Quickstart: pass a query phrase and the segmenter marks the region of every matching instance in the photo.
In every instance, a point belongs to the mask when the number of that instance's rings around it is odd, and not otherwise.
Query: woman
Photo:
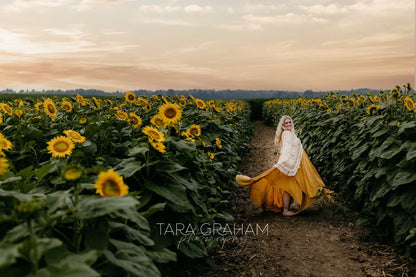
[[[324,187],[324,183],[306,154],[299,139],[297,137],[293,125],[292,119],[285,114],[280,120],[276,131],[275,142],[280,152],[278,161],[273,167],[257,177],[252,178],[242,175],[237,175],[236,180],[241,186],[250,188],[250,198],[253,203],[260,206],[265,210],[280,212],[283,210],[283,216],[291,216],[305,209],[313,203],[318,192],[318,189]],[[293,212],[289,208],[294,198],[300,205],[298,212]]]

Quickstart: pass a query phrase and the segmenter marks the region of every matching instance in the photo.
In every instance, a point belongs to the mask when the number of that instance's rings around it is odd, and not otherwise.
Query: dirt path
[[[251,233],[224,243],[222,247],[212,254],[217,265],[217,269],[201,275],[201,277],[222,276],[352,276],[416,276],[415,261],[399,255],[394,247],[382,244],[375,239],[365,242],[361,241],[363,237],[368,237],[370,233],[364,229],[355,226],[354,220],[339,216],[334,216],[331,207],[324,204],[315,202],[312,206],[298,215],[288,218],[272,212],[262,212],[261,208],[255,206],[250,202],[247,189],[240,188],[231,200],[233,204],[230,211],[236,219],[236,223],[245,226],[250,225],[254,228],[258,224],[263,230],[255,235]],[[275,162],[273,138],[275,130],[261,122],[255,122],[255,135],[252,141],[252,146],[242,165],[241,173],[253,177],[258,175],[273,166]],[[263,232],[267,225],[268,232]]]

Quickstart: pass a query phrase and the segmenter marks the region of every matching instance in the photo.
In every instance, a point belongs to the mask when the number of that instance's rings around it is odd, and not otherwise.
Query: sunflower
[[[168,100],[162,95],[161,97],[162,99],[165,104],[169,104]]]
[[[336,108],[337,110],[342,109],[340,108],[344,105],[341,103],[337,105]]]
[[[355,102],[354,98],[350,98],[349,100],[348,98],[347,106],[350,108],[354,108],[355,104]]]
[[[147,99],[141,98],[143,97],[138,97],[136,101],[135,100],[135,105],[138,106],[142,106],[142,107],[147,105],[148,103]]]
[[[77,94],[75,99],[81,106],[85,106],[87,104],[83,96],[78,94]]]
[[[8,104],[2,103],[1,104],[1,109],[6,113],[11,116],[13,115],[13,110]]]
[[[23,112],[22,110],[18,109],[16,110],[15,110],[14,114],[19,118],[22,116]]]
[[[405,105],[408,110],[411,110],[415,108],[415,104],[411,98],[410,97],[406,97],[405,100]]]
[[[179,105],[175,104],[168,103],[159,107],[159,114],[163,119],[164,122],[169,125],[170,124],[174,124],[180,120],[182,115],[182,112]]]
[[[377,111],[382,107],[380,106],[376,106],[378,105],[371,104],[367,109],[367,114],[371,114],[370,115],[374,112],[372,111]]]
[[[214,154],[210,152],[208,152],[208,155],[210,159],[214,159]]]
[[[66,130],[62,132],[74,142],[78,143],[82,143],[85,142],[86,138],[79,133],[75,131],[71,130]]]
[[[161,142],[165,141],[165,137],[163,132],[160,131],[153,127],[149,126],[145,126],[142,131],[144,134],[148,135],[150,143],[151,142],[154,140],[154,141]]]
[[[136,115],[136,114],[131,112],[130,114],[129,112],[128,122],[133,126],[131,127],[135,128],[139,127],[142,123],[142,118],[141,120],[140,116]]]
[[[193,125],[186,131],[189,135],[196,136],[200,136],[201,134],[201,130],[199,125]]]
[[[151,109],[151,105],[149,104],[147,104],[141,108],[145,109],[143,110],[150,111]]]
[[[206,105],[204,101],[199,99],[195,99],[195,102],[198,108],[203,109],[207,108],[206,107]]]
[[[215,106],[215,102],[212,100],[211,99],[208,103],[208,106],[212,108],[216,107]]]
[[[66,112],[71,112],[72,110],[72,105],[71,103],[67,101],[63,101],[62,104],[61,109]]]
[[[151,120],[150,121],[151,123],[157,127],[162,127],[166,126],[166,123],[164,121],[162,116],[158,114],[154,116],[153,116]]]
[[[167,151],[165,150],[166,148],[164,144],[159,142],[154,142],[152,141],[150,142],[153,148],[161,153],[165,153]]]
[[[72,151],[75,146],[71,139],[65,136],[58,136],[47,142],[48,146],[47,149],[49,150],[48,153],[51,153],[53,157],[60,157],[58,158],[65,157],[66,155],[70,156],[72,152]]]
[[[57,115],[57,111],[54,102],[49,98],[48,98],[44,101],[43,106],[44,110],[47,115],[51,117],[56,117]]]
[[[108,171],[104,172],[100,172],[97,180],[94,185],[96,192],[105,197],[109,197],[122,196],[128,194],[128,186],[124,182],[122,176],[118,175],[113,169],[109,169]]]
[[[187,99],[183,96],[181,96],[181,99],[179,101],[179,105],[182,106],[186,106],[186,103]]]
[[[42,109],[43,109],[43,103],[36,103],[35,106],[36,110],[39,111]]]
[[[0,114],[0,124],[3,123],[3,117],[1,113]]]
[[[188,133],[189,132],[182,132],[181,135],[186,137],[186,139],[184,140],[195,142],[195,139],[192,138]]]
[[[220,148],[222,148],[221,140],[218,138],[216,138],[216,145]]]
[[[19,99],[15,99],[14,101],[18,103],[18,107],[20,107],[24,105],[23,100]]]
[[[72,180],[76,180],[80,178],[82,176],[83,172],[82,168],[80,166],[76,165],[69,165],[64,171],[63,176],[66,180],[70,181]]]
[[[119,110],[118,112],[117,110],[116,117],[120,119],[125,120],[128,118],[128,114],[126,112]]]
[[[0,175],[2,175],[7,172],[8,166],[9,168],[8,160],[6,158],[2,157],[0,157]]]
[[[136,99],[136,97],[134,93],[129,91],[129,93],[128,91],[125,95],[125,101],[129,103],[134,103]]]
[[[382,99],[378,96],[376,96],[372,99],[376,102],[382,101],[380,100]]]
[[[101,100],[96,99],[96,97],[91,98],[93,99],[94,103],[97,108],[100,108],[102,104]]]
[[[10,150],[12,147],[12,143],[0,133],[0,150]]]
[[[79,123],[81,124],[85,124],[87,122],[87,118],[83,117],[79,119]]]
[[[400,87],[395,86],[397,87],[391,91],[391,94],[396,98],[400,98],[401,95],[400,91]]]

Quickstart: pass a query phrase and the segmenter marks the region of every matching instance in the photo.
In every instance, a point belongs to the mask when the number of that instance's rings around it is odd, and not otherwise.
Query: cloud
[[[139,11],[143,12],[156,13],[167,13],[176,12],[182,10],[182,7],[178,6],[169,6],[151,5],[144,5],[139,7]]]
[[[195,13],[193,12],[201,13],[205,13],[212,12],[213,8],[210,6],[201,6],[193,4],[194,5],[191,5],[184,7],[184,11],[188,13]]]
[[[399,14],[395,11],[407,11],[410,9],[414,10],[414,5],[413,1],[403,0],[397,0],[393,1],[389,0],[373,0],[369,1],[359,2],[344,5],[340,4],[336,4],[322,5],[322,4],[307,6],[303,5],[299,6],[300,9],[305,11],[311,14],[322,15],[337,15],[350,13],[353,14],[376,15],[381,17],[385,15],[392,15]]]
[[[300,6],[300,9],[304,10],[309,13],[311,14],[328,15],[332,15],[343,14],[349,12],[351,9],[348,7],[332,4],[326,6],[319,4],[320,5],[306,6]]]
[[[232,31],[253,31],[262,30],[262,25],[257,23],[244,22],[240,24],[215,24],[214,26],[215,28],[220,29]]]
[[[83,11],[91,9],[98,5],[100,5],[105,4],[103,5],[110,4],[115,4],[127,2],[133,2],[136,0],[82,0],[80,4],[79,2],[75,7],[75,9],[79,11]]]
[[[65,29],[51,28],[49,29],[44,29],[42,33],[34,34],[14,31],[10,31],[5,29],[0,29],[0,41],[3,41],[0,45],[0,51],[3,51],[7,53],[13,53],[17,55],[41,55],[45,54],[52,55],[87,52],[95,53],[104,52],[120,52],[130,48],[138,47],[135,45],[117,41],[101,43],[84,39],[88,36],[79,29]]]
[[[64,58],[60,60],[36,61],[20,63],[6,64],[0,64],[0,74],[4,77],[0,79],[0,87],[16,89],[65,89],[84,88],[101,89],[107,91],[143,89],[152,89],[152,90],[173,88],[178,89],[201,88],[211,88],[215,85],[226,86],[226,81],[219,77],[210,73],[206,73],[204,69],[197,68],[183,64],[165,64],[160,66],[143,64],[139,65],[120,65],[85,63],[77,63]]]
[[[260,4],[248,4],[243,7],[243,11],[245,12],[262,11],[269,11],[280,10],[286,7],[286,5],[285,4],[273,5],[275,4],[270,5]]]
[[[49,0],[15,0],[15,1],[8,5],[4,6],[3,10],[14,12],[19,12],[23,10],[30,9],[38,7],[49,8],[55,8],[63,6],[74,3],[74,0],[53,0],[55,1]]]
[[[175,12],[196,13],[209,13],[213,11],[213,8],[210,6],[201,6],[194,4],[186,6],[176,6],[148,5],[143,5],[139,7],[139,11],[141,12],[152,13],[170,13]]]
[[[195,24],[193,23],[182,20],[176,20],[162,19],[146,18],[143,18],[139,19],[140,22],[148,24],[159,24],[164,25],[181,26],[195,26]]]
[[[292,24],[315,23],[322,23],[327,21],[323,18],[308,16],[297,14],[292,13],[288,13],[284,15],[268,16],[261,16],[251,15],[253,14],[243,16],[243,19],[247,21],[252,22],[259,24]]]

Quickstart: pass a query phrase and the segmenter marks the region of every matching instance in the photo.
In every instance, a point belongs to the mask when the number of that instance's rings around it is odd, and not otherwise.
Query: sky
[[[415,0],[292,0],[256,1],[234,0],[165,0],[1,0],[0,5],[0,90],[8,88],[16,90],[69,89],[81,88],[114,91],[173,89],[181,90],[194,89],[221,89],[313,91],[347,90],[360,88],[387,89],[415,82]]]

